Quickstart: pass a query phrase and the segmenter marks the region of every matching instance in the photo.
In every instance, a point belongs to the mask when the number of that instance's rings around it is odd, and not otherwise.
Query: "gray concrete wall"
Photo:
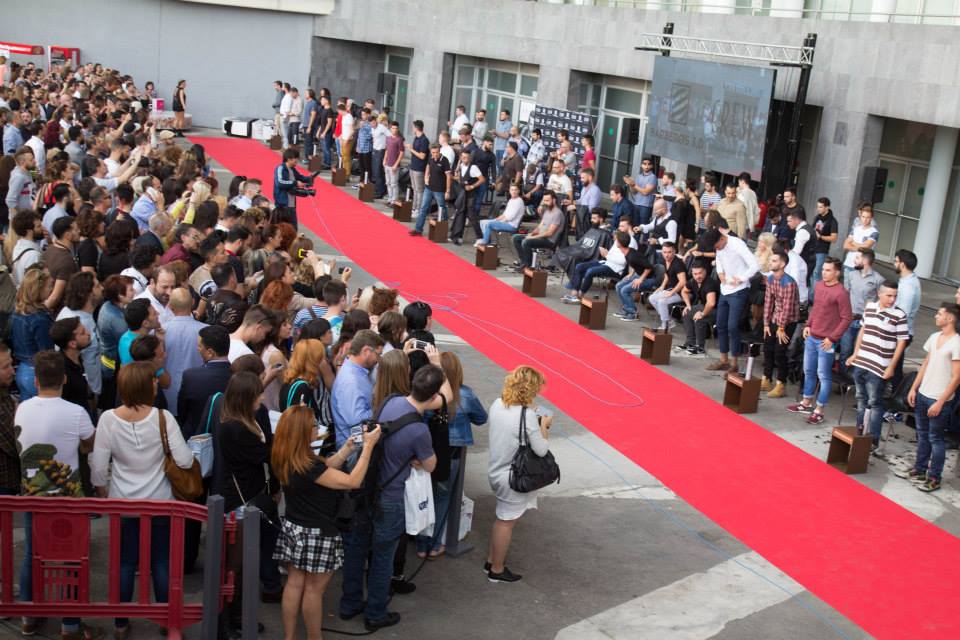
[[[312,41],[311,87],[319,91],[320,87],[329,87],[333,93],[334,99],[344,96],[351,97],[359,103],[368,98],[377,99],[377,74],[384,71],[386,49],[383,45],[315,37]]]
[[[180,2],[176,0],[84,0],[80,2],[45,0],[41,11],[33,2],[7,2],[4,7],[3,36],[5,40],[36,44],[53,44],[80,47],[82,61],[95,61],[132,75],[139,86],[149,79],[155,82],[160,95],[169,103],[177,80],[187,79],[188,111],[197,125],[219,127],[222,117],[231,115],[272,116],[272,80],[279,79],[306,86],[310,67],[312,16]]]

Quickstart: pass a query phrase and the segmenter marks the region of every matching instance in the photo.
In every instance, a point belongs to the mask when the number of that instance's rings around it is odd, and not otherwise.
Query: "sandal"
[[[417,551],[416,554],[418,558],[423,559],[427,558],[428,554],[425,552]]]
[[[445,554],[445,546],[441,546],[439,549],[430,552],[428,556],[427,556],[429,560],[435,560],[439,558]]]

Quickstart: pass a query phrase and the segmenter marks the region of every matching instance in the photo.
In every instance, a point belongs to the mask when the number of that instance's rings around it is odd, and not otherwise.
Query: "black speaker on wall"
[[[863,168],[863,174],[859,194],[859,200],[871,203],[883,202],[884,197],[888,171],[885,167],[873,166],[868,166]]]
[[[639,144],[641,121],[639,118],[624,118],[621,127],[621,136],[620,143],[626,145],[635,145]]]

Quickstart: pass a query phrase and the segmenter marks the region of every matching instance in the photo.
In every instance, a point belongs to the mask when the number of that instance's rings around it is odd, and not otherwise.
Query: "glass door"
[[[878,258],[888,262],[893,260],[893,255],[898,247],[896,241],[899,214],[902,209],[902,203],[905,190],[907,167],[905,162],[881,159],[880,166],[885,167],[888,172],[887,181],[883,201],[874,204],[875,222],[879,232],[879,239],[875,248],[875,252]]]

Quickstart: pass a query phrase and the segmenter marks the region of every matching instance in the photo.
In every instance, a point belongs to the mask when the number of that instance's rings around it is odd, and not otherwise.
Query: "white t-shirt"
[[[952,378],[952,362],[960,359],[960,335],[953,335],[937,349],[937,342],[943,332],[937,331],[930,336],[924,345],[924,351],[930,355],[925,373],[918,390],[922,395],[935,401],[941,396],[949,385]]]
[[[143,298],[149,300],[151,304],[157,312],[161,326],[164,326],[175,317],[172,311],[167,307],[161,304],[152,293],[147,286],[141,293],[136,295],[135,298]]]
[[[94,180],[97,185],[105,188],[109,193],[113,193],[119,184],[119,180],[113,177],[107,178],[103,178],[93,177]]]
[[[506,223],[514,227],[519,227],[522,221],[525,209],[525,204],[522,198],[518,197],[509,200],[503,213]]]
[[[230,347],[228,357],[229,362],[232,363],[237,359],[245,355],[253,354],[253,351],[241,340],[230,337]]]
[[[108,171],[108,176],[115,177],[119,175],[122,164],[114,159],[108,157],[104,161]]]
[[[442,145],[440,151],[441,155],[447,159],[451,167],[455,165],[455,153],[453,149],[450,145]]]
[[[567,194],[572,192],[572,183],[570,178],[565,174],[551,174],[548,180],[547,189],[554,191],[558,199],[563,199],[567,197]]]
[[[80,406],[57,397],[51,398],[36,396],[20,404],[15,415],[15,426],[22,428],[18,439],[22,449],[21,460],[33,458],[25,455],[32,445],[49,445],[55,448],[54,460],[68,466],[79,474],[79,454],[78,449],[81,440],[86,440],[94,436],[94,428],[88,413]],[[23,473],[29,479],[39,470],[24,467]]]
[[[791,250],[788,254],[789,261],[784,271],[797,282],[798,288],[799,300],[804,301],[809,299],[809,293],[807,285],[807,267],[805,262],[796,251]]]
[[[858,243],[863,243],[870,239],[874,240],[874,244],[871,248],[875,249],[879,236],[879,232],[876,226],[872,225],[867,228],[857,222],[852,228],[848,236]],[[847,251],[843,266],[851,269],[855,267],[855,257],[858,251]]]
[[[354,118],[349,112],[345,112],[341,120],[341,140],[346,141],[352,138],[354,127]]]

